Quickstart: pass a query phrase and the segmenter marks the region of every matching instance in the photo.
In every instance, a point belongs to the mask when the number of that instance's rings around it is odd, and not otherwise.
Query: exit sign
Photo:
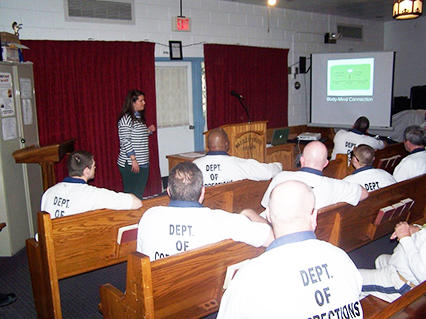
[[[186,17],[179,16],[177,17],[173,17],[172,22],[172,30],[175,31],[183,31],[190,32],[191,30],[191,19]]]

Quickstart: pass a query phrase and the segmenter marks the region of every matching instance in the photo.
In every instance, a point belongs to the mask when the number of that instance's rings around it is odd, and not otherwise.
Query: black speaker
[[[299,69],[300,73],[306,73],[306,57],[301,56],[300,58],[299,56]]]

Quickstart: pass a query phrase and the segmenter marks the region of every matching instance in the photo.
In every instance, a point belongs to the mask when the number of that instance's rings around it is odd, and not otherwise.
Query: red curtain
[[[224,124],[244,122],[248,120],[245,112],[237,98],[229,94],[233,89],[244,97],[243,103],[247,106],[252,121],[268,120],[268,127],[274,127],[287,126],[288,120],[288,86],[287,63],[288,49],[267,48],[231,45],[205,44],[204,48],[207,94],[207,122],[209,130]]]
[[[94,153],[97,169],[94,185],[120,191],[122,187],[121,177],[116,162],[119,150],[117,118],[123,104],[126,93],[130,89],[137,88],[146,93],[146,113],[147,125],[156,124],[154,43],[141,42],[69,41],[53,41],[27,40],[22,42],[31,49],[23,51],[25,60],[34,62],[34,72],[40,145],[60,142],[71,138],[75,138],[75,149],[83,149]],[[150,175],[144,196],[155,194],[161,191],[161,179],[159,170],[157,134],[150,137]],[[56,168],[57,181],[62,180],[67,174],[64,160]]]

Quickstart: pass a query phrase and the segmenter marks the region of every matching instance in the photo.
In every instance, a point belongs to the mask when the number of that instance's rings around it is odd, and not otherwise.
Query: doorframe
[[[192,65],[190,62],[184,61],[174,62],[176,61],[155,61],[155,68],[160,67],[180,67],[184,66],[187,70],[189,72],[186,72],[187,78],[187,86],[188,102],[189,106],[193,108],[191,110],[187,107],[189,115],[188,113],[188,121],[189,121],[188,125],[193,125],[194,120],[193,119],[193,109],[194,109],[193,104],[192,97],[193,99],[192,76]],[[158,124],[157,122],[157,126],[158,128]]]
[[[204,58],[184,58],[181,60],[176,60],[172,61],[168,58],[155,58],[155,62],[191,62],[192,94],[193,114],[194,136],[194,151],[204,151],[204,138],[203,134],[205,125],[205,120],[203,115],[202,104],[202,94],[201,71],[201,64],[204,60]]]

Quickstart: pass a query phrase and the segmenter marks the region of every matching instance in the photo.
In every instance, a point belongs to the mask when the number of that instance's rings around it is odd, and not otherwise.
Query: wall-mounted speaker
[[[300,73],[306,73],[306,57],[301,56],[300,58],[299,56],[299,69]]]

